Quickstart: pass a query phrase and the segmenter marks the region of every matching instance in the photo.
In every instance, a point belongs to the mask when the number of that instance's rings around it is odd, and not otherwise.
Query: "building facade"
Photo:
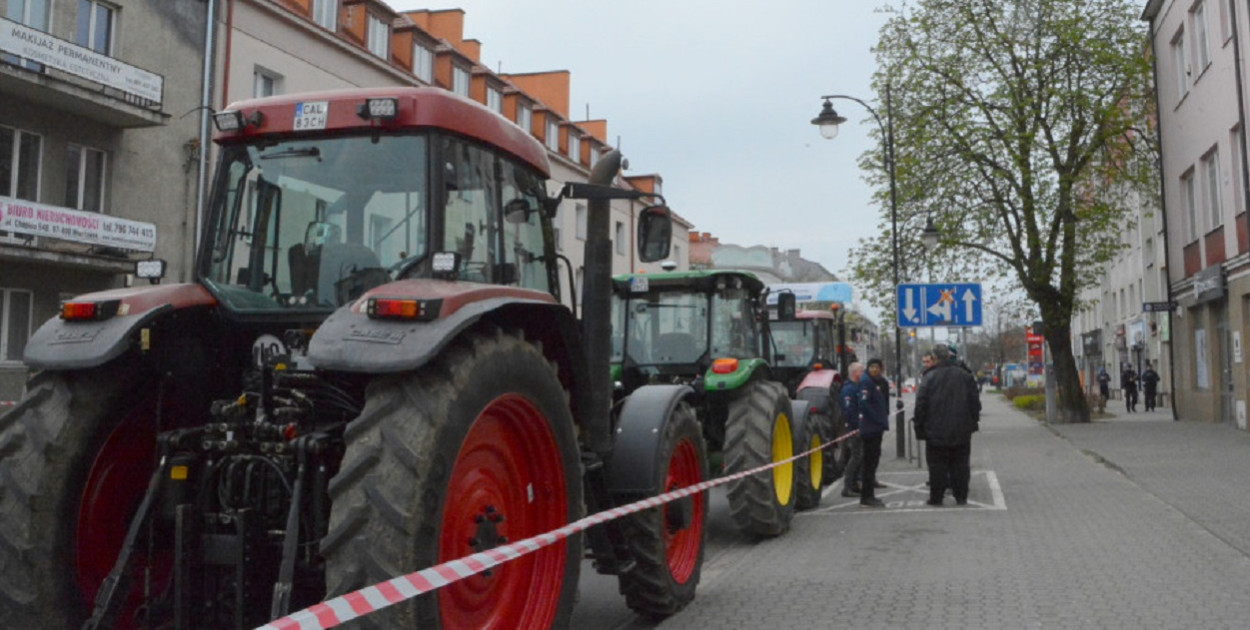
[[[134,260],[156,257],[167,261],[170,278],[187,279],[190,268],[190,250],[184,245],[194,236],[198,169],[207,6],[205,1],[111,0],[0,0],[0,401],[17,399],[28,376],[20,361],[26,340],[41,322],[58,314],[60,301],[72,295],[124,285],[134,270]]]
[[[1162,162],[1163,217],[1166,236],[1166,273],[1170,301],[1177,303],[1169,327],[1173,355],[1172,370],[1177,409],[1183,419],[1234,423],[1245,429],[1245,405],[1250,382],[1241,343],[1250,333],[1250,256],[1248,252],[1246,199],[1250,184],[1244,127],[1247,115],[1247,65],[1245,57],[1250,6],[1233,0],[1149,0],[1141,17],[1149,24],[1154,57]]]

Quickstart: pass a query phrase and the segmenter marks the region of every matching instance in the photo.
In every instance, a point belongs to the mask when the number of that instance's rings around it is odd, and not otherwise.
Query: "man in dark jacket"
[[[954,362],[948,346],[936,345],[932,352],[938,363],[927,372],[918,391],[915,410],[916,434],[926,436],[926,455],[929,465],[929,505],[941,506],[948,484],[958,505],[967,505],[970,464],[971,435],[978,430],[981,406],[974,377]]]
[[[854,431],[860,429],[859,394],[859,381],[864,371],[864,366],[856,361],[848,366],[848,378],[841,389],[840,400],[844,422],[848,431]],[[842,448],[846,449],[847,458],[843,474],[843,486],[841,497],[860,497],[860,472],[863,452],[862,441],[859,434],[846,439]]]
[[[1153,368],[1150,362],[1146,361],[1146,366],[1142,373],[1140,378],[1144,392],[1145,409],[1147,412],[1156,410],[1156,403],[1157,385],[1160,379],[1159,375]]]
[[[860,507],[884,507],[884,503],[875,497],[876,479],[876,472],[881,453],[881,446],[884,432],[889,430],[889,383],[884,377],[884,372],[882,360],[875,358],[868,360],[866,373],[862,376],[859,383],[860,393],[859,403],[860,423],[860,436],[863,446],[863,459],[860,477],[862,481],[861,486]]]

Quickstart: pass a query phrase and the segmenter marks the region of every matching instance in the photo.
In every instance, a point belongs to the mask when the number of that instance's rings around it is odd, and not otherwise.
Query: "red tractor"
[[[436,88],[394,88],[312,93],[239,102],[214,116],[220,153],[193,281],[105,291],[73,298],[29,340],[25,360],[35,372],[24,400],[0,419],[0,612],[8,627],[56,630],[71,628],[251,628],[334,595],[562,527],[578,518],[707,478],[706,450],[694,419],[671,408],[613,418],[611,411],[608,200],[642,195],[611,187],[621,160],[613,151],[596,164],[588,184],[568,184],[557,198],[547,197],[548,153],[527,132],[483,106]],[[673,614],[693,598],[702,562],[706,492],[604,524],[532,554],[360,619],[356,628],[559,628],[569,625],[584,547],[599,572],[617,575],[630,607],[653,618]],[[590,215],[582,322],[561,304],[552,220],[561,197],[588,198]],[[640,257],[646,262],[667,256],[671,227],[667,208],[653,205],[639,216]]]

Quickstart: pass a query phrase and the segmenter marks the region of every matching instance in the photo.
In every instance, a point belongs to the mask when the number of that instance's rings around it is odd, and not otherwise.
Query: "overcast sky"
[[[846,279],[849,248],[877,230],[879,212],[870,203],[871,191],[857,168],[858,156],[873,146],[869,131],[875,124],[866,110],[851,101],[834,101],[835,109],[850,119],[836,139],[827,142],[809,121],[819,113],[823,94],[848,94],[870,102],[885,115],[869,85],[875,62],[871,50],[885,17],[875,10],[879,0],[738,0],[629,0],[614,2],[578,0],[386,0],[396,10],[462,8],[465,12],[464,37],[482,42],[481,62],[493,70],[511,73],[568,70],[571,74],[570,118],[607,119],[610,143],[619,143],[633,174],[660,173],[669,206],[694,224],[694,230],[714,233],[723,243],[799,248],[803,254]]]

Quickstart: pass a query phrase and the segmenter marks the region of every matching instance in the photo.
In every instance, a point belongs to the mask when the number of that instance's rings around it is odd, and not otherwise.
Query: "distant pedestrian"
[[[1121,386],[1124,392],[1126,408],[1127,412],[1135,412],[1138,400],[1138,378],[1136,373],[1129,364],[1126,363],[1121,374]]]
[[[940,506],[948,485],[958,505],[966,505],[969,491],[971,435],[978,430],[981,405],[974,378],[969,372],[956,364],[948,348],[939,344],[932,351],[938,362],[925,376],[916,398],[915,419],[918,436],[923,436],[929,467],[929,505]]]
[[[1104,403],[1109,399],[1109,384],[1111,380],[1111,377],[1104,366],[1099,366],[1096,378],[1099,386],[1099,391]]]
[[[1147,361],[1145,369],[1142,373],[1140,379],[1144,390],[1145,406],[1145,412],[1154,411],[1156,408],[1156,403],[1157,385],[1160,379],[1159,375],[1153,368],[1149,361]]]
[[[889,431],[889,406],[890,386],[883,374],[884,370],[882,360],[875,358],[868,360],[866,373],[860,378],[860,395],[859,400],[860,422],[860,434],[863,444],[863,455],[861,477],[860,503],[861,507],[884,507],[884,503],[875,497],[876,481],[876,473],[881,454],[881,446],[884,432]]]
[[[860,430],[859,381],[864,371],[863,363],[855,362],[848,366],[848,379],[844,382],[840,395],[840,402],[843,418],[848,431]],[[842,497],[860,497],[860,486],[859,482],[863,451],[862,438],[855,434],[844,441],[848,461],[844,467]]]

